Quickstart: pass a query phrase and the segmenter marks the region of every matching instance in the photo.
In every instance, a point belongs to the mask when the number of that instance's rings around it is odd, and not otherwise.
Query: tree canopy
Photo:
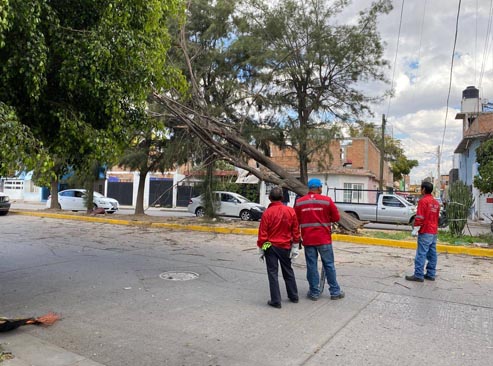
[[[179,73],[166,62],[166,52],[170,46],[170,39],[166,25],[169,17],[177,15],[181,4],[180,0],[149,0],[144,2],[135,0],[90,0],[82,2],[75,0],[12,0],[4,2],[0,16],[0,101],[10,108],[15,117],[36,141],[44,147],[55,164],[54,175],[58,176],[68,169],[84,169],[91,164],[83,164],[92,159],[103,162],[114,160],[128,129],[137,122],[132,118],[134,110],[145,110],[146,100],[152,88],[165,88],[176,85]],[[5,153],[6,146],[0,146]]]
[[[351,1],[332,1],[322,0],[306,1],[286,0],[273,3],[268,1],[252,0],[242,16],[238,21],[239,36],[232,46],[242,63],[241,76],[249,84],[253,97],[262,116],[267,116],[282,130],[285,144],[296,150],[300,163],[300,176],[303,183],[307,180],[307,166],[311,156],[320,151],[337,132],[333,127],[333,122],[357,117],[370,111],[369,104],[380,100],[381,96],[362,92],[360,88],[362,83],[369,81],[385,82],[384,70],[388,63],[383,59],[383,45],[377,29],[377,17],[391,11],[391,1],[377,0],[358,15],[356,21],[341,24],[339,17]]]
[[[481,145],[477,148],[476,153],[476,159],[478,166],[478,174],[474,178],[474,185],[479,189],[481,193],[493,193],[493,139],[489,138],[481,143]]]

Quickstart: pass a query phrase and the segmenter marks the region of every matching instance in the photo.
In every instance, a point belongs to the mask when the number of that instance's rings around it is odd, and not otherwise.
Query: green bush
[[[449,229],[452,235],[457,237],[462,236],[463,231],[466,224],[468,215],[473,204],[474,200],[468,186],[466,186],[462,181],[455,181],[449,188],[448,193],[449,199],[446,210],[449,224]]]

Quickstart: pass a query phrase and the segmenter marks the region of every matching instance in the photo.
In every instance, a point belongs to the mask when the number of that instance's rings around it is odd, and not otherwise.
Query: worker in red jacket
[[[300,224],[307,268],[307,279],[309,283],[309,290],[307,297],[314,301],[318,300],[320,293],[319,283],[320,279],[318,271],[318,255],[320,255],[329,287],[330,296],[332,300],[342,299],[345,295],[337,282],[331,234],[331,223],[338,222],[340,218],[338,210],[330,197],[322,195],[322,182],[315,178],[308,181],[308,194],[298,199],[295,204],[294,208]]]
[[[296,282],[291,260],[296,258],[299,254],[299,249],[300,235],[298,221],[293,208],[283,205],[282,201],[283,195],[282,187],[273,187],[269,195],[270,204],[262,216],[259,228],[257,245],[259,253],[259,260],[265,261],[267,269],[270,291],[270,299],[267,305],[277,308],[281,308],[281,297],[278,279],[278,268],[280,262],[282,274],[284,279],[289,300],[294,303],[298,303],[299,300]]]
[[[410,276],[405,276],[406,280],[411,281],[424,282],[424,278],[434,282],[436,274],[437,254],[436,247],[440,209],[440,204],[431,194],[433,191],[433,184],[430,182],[423,182],[421,185],[421,191],[422,197],[419,201],[413,229],[412,236],[417,236],[417,247],[415,259],[415,265],[414,274]],[[425,274],[424,271],[426,261],[428,261]]]

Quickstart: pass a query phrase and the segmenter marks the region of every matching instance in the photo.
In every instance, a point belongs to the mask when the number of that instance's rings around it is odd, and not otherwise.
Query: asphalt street
[[[493,267],[490,259],[440,254],[437,282],[407,283],[402,276],[412,272],[414,252],[410,250],[367,246],[334,242],[339,281],[347,296],[344,300],[331,301],[326,293],[317,303],[304,298],[307,291],[304,260],[301,256],[295,266],[300,296],[298,305],[285,300],[280,310],[267,307],[268,285],[264,265],[257,260],[254,237],[121,226],[14,215],[1,217],[0,256],[0,315],[7,317],[33,316],[52,311],[62,313],[63,319],[52,327],[44,328],[28,326],[0,336],[1,347],[24,357],[30,339],[50,347],[65,350],[76,360],[85,360],[62,365],[92,365],[96,363],[109,366],[140,365],[348,365],[493,365]],[[43,366],[61,365],[30,354],[27,364]]]

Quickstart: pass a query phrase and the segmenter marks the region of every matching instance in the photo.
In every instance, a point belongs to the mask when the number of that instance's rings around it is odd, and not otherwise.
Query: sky
[[[419,160],[419,166],[411,171],[411,184],[418,183],[431,175],[437,178],[438,146],[442,152],[440,174],[447,174],[454,166],[454,151],[462,137],[462,121],[455,118],[461,107],[462,91],[468,86],[474,86],[479,89],[480,98],[493,102],[493,29],[488,34],[488,23],[491,19],[491,8],[493,0],[461,0],[457,36],[452,73],[452,80],[447,115],[447,102],[459,0],[393,0],[394,9],[387,15],[380,16],[378,29],[385,44],[385,58],[391,63],[387,73],[388,80],[393,82],[395,95],[380,105],[373,106],[375,117],[369,121],[381,126],[382,114],[387,116],[387,133],[400,140],[407,158]],[[370,4],[372,0],[353,0],[352,7],[361,11]],[[379,88],[389,88],[391,85],[380,85]],[[403,10],[402,23],[400,23],[401,8]],[[399,23],[401,28],[399,38]]]

